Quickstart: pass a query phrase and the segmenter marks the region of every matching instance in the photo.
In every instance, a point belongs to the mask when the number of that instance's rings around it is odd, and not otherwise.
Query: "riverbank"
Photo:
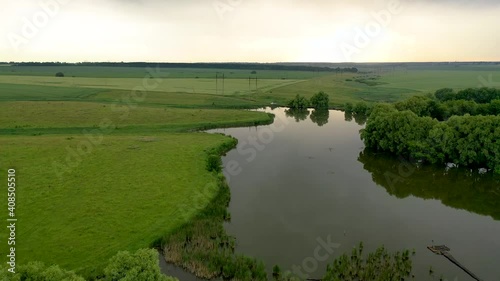
[[[230,221],[230,215],[227,210],[231,197],[229,187],[224,176],[221,172],[222,168],[219,163],[215,166],[207,163],[207,169],[212,171],[212,175],[217,182],[213,184],[207,184],[204,188],[193,195],[196,204],[214,193],[215,195],[204,209],[186,223],[162,240],[161,246],[167,261],[185,269],[198,277],[207,279],[218,278],[242,280],[267,280],[267,274],[263,263],[251,258],[241,255],[235,255],[235,239],[227,234],[224,228],[224,222]],[[213,156],[219,157],[236,147],[237,141],[233,137],[230,141],[226,142],[208,152],[207,162]],[[179,210],[180,215],[191,206],[186,206]]]

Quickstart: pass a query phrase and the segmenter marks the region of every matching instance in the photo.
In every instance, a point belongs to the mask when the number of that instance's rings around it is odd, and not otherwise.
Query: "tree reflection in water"
[[[325,109],[317,109],[313,111],[310,116],[311,121],[321,127],[322,126],[328,123],[329,117],[329,110]]]
[[[482,169],[475,170],[453,167],[445,167],[427,164],[421,164],[366,149],[359,154],[358,161],[362,163],[365,170],[371,173],[373,181],[386,189],[389,194],[398,198],[405,198],[411,195],[425,199],[437,199],[447,206],[468,211],[478,214],[491,216],[494,220],[500,220],[500,177],[490,172],[486,172]]]

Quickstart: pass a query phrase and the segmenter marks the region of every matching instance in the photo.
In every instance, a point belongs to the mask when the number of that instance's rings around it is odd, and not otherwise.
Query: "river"
[[[223,158],[225,174],[231,189],[231,200],[230,204],[231,222],[225,226],[228,233],[236,237],[236,252],[262,259],[269,270],[277,263],[283,270],[289,270],[304,278],[321,278],[326,270],[326,265],[343,253],[350,253],[352,248],[363,241],[366,253],[382,245],[391,251],[408,249],[417,253],[413,258],[413,270],[416,280],[439,280],[442,275],[448,280],[472,280],[469,276],[442,256],[431,253],[426,247],[430,245],[446,245],[455,258],[482,279],[500,281],[500,179],[488,173],[450,167],[421,165],[408,159],[366,151],[359,135],[364,119],[346,117],[343,112],[331,110],[326,113],[311,112],[290,115],[282,108],[264,109],[276,115],[274,123],[268,126],[211,130],[210,132],[231,135],[239,140],[238,148],[231,151]],[[428,273],[432,266],[433,274]]]

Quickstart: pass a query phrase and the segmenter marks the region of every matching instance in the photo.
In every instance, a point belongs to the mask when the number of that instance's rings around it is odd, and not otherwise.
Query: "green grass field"
[[[247,95],[259,91],[265,91],[299,82],[300,80],[260,79],[256,85],[247,79],[225,79],[223,85],[221,80],[216,84],[214,79],[202,78],[198,79],[194,78],[148,78],[145,80],[151,80],[150,83],[159,83],[154,89],[148,91],[167,92],[201,93],[208,94],[237,95]],[[85,88],[112,89],[131,90],[144,84],[144,78],[92,78],[70,77],[23,76],[14,76],[0,75],[0,84],[13,84],[43,86],[50,86],[70,88]]]
[[[93,66],[5,66],[0,68],[0,75],[27,76],[38,76],[53,77],[56,72],[63,72],[68,77],[109,78],[141,78],[148,76],[148,72],[145,68],[139,67],[107,67],[103,66],[99,67]],[[309,71],[287,71],[265,70],[256,70],[256,74],[251,74],[252,70],[240,69],[210,69],[188,68],[161,68],[161,77],[178,78],[208,78],[213,79],[216,72],[224,73],[225,77],[229,79],[237,78],[240,79],[248,79],[248,77],[258,77],[264,79],[276,79],[280,80],[284,79],[301,80],[325,75],[325,73]]]
[[[384,75],[381,80],[382,82],[387,83],[384,87],[389,88],[405,88],[421,92],[430,92],[442,88],[452,88],[457,89],[481,87],[487,85],[481,85],[481,77],[487,80],[489,75],[495,75],[500,82],[500,70],[492,71],[483,70],[479,69],[480,70],[427,70],[423,71],[415,70],[411,70],[407,72],[399,72],[397,73]]]
[[[298,94],[305,96],[309,98],[314,94],[320,91],[326,92],[330,98],[330,106],[337,108],[341,107],[348,102],[354,103],[363,100],[369,102],[394,102],[416,94],[423,93],[411,89],[394,87],[395,88],[373,86],[369,86],[365,84],[346,80],[354,80],[358,75],[348,74],[342,75],[333,75],[315,78],[295,84],[278,88],[265,93],[259,93],[256,97],[269,100],[274,99],[281,103],[285,103],[289,99]]]
[[[103,123],[109,123],[112,127],[127,132],[129,128],[134,128],[133,133],[138,133],[141,129],[146,132],[156,131],[160,129],[164,131],[171,131],[191,129],[210,125],[220,127],[238,124],[267,123],[272,119],[265,114],[253,111],[212,109],[183,109],[168,107],[145,107],[109,104],[102,104],[94,102],[48,101],[41,102],[23,101],[0,103],[0,118],[4,124],[0,129],[9,130],[16,129],[20,132],[31,129],[54,129],[64,133],[72,129],[80,130],[98,128]]]
[[[365,74],[340,74],[292,71],[258,71],[258,85],[248,79],[249,70],[222,70],[227,74],[223,92],[221,80],[217,86],[214,78],[217,69],[162,69],[151,78],[153,82],[159,77],[159,85],[153,89],[148,90],[147,99],[140,102],[149,106],[162,105],[178,107],[193,107],[246,108],[268,105],[272,103],[284,104],[298,93],[308,97],[319,91],[324,91],[330,95],[330,105],[336,108],[341,107],[344,103],[362,100],[369,102],[394,102],[416,94],[424,94],[446,87],[461,89],[469,87],[478,87],[483,82],[493,81],[482,86],[498,86],[500,79],[500,65],[472,65],[462,66],[428,65],[423,64],[404,68],[389,68],[368,75],[377,76],[377,85],[369,85],[354,81]],[[144,77],[152,76],[146,69],[123,67],[94,67],[78,66],[28,67],[0,67],[0,101],[15,100],[80,100],[106,102],[113,102],[130,93],[134,87],[143,85]],[[68,75],[63,78],[54,77],[54,73],[62,69],[68,73],[80,74],[75,77]]]
[[[84,156],[82,161],[59,179],[52,163],[65,163],[69,148],[76,150],[78,145],[88,140],[82,135],[66,136],[15,137],[0,137],[1,173],[5,175],[8,168],[15,168],[17,176],[17,248],[18,264],[36,260],[92,275],[113,255],[120,250],[134,250],[147,247],[154,241],[184,223],[177,212],[183,206],[193,206],[183,217],[190,217],[198,211],[194,206],[203,207],[199,202],[192,204],[193,195],[210,182],[215,182],[215,177],[205,170],[206,149],[217,146],[226,141],[228,137],[201,133],[184,134],[164,134],[137,136],[105,136],[100,144],[92,147],[92,151]],[[0,208],[7,211],[6,200],[1,200]],[[6,231],[1,231],[0,240],[7,241]],[[1,251],[5,254],[7,244],[2,242]],[[2,212],[0,219],[6,221],[6,212]]]
[[[158,87],[150,90],[139,100],[134,100],[133,88],[142,85],[144,77],[149,77],[145,69],[120,67],[19,67],[1,66],[0,73],[0,172],[5,175],[8,168],[17,169],[18,185],[18,261],[22,263],[38,260],[91,276],[100,272],[105,261],[119,250],[134,250],[148,246],[159,238],[173,231],[198,211],[200,204],[191,204],[192,196],[207,184],[215,182],[214,176],[205,170],[206,151],[229,140],[225,136],[191,132],[196,129],[268,123],[271,117],[263,113],[239,110],[235,108],[253,108],[273,103],[284,104],[298,93],[309,97],[320,91],[329,93],[331,107],[341,107],[345,102],[374,101],[394,102],[416,94],[424,94],[446,86],[457,89],[478,86],[479,77],[500,81],[500,66],[472,66],[455,68],[440,66],[435,68],[420,66],[394,72],[347,74],[283,71],[257,71],[259,78],[258,86],[248,85],[249,70],[226,70],[225,91],[215,91],[214,69],[165,69]],[[90,142],[84,132],[100,130],[103,121],[114,129],[98,135],[99,142],[91,147],[76,161],[67,161],[74,156],[70,151],[84,151],[82,144]],[[53,77],[58,70],[65,72],[66,78]],[[6,199],[1,197],[0,208],[6,210]],[[176,212],[181,209],[188,212],[187,216],[180,216]],[[0,240],[5,241],[7,232],[1,231]],[[64,173],[60,173],[60,166],[53,163],[64,163]],[[198,206],[191,209],[180,206]],[[5,221],[6,211],[0,217]],[[0,248],[4,252],[5,242]]]

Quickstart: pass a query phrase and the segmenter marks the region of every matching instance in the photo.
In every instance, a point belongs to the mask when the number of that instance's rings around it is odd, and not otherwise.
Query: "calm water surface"
[[[443,244],[449,247],[453,256],[484,280],[500,281],[500,181],[492,175],[454,168],[417,166],[405,160],[365,151],[359,136],[362,120],[345,121],[344,112],[334,111],[290,116],[281,108],[265,110],[276,115],[275,123],[271,126],[225,129],[210,131],[231,135],[239,140],[238,148],[228,153],[223,159],[232,194],[229,210],[233,219],[226,226],[227,232],[237,238],[237,252],[263,260],[269,269],[276,263],[284,270],[294,270],[310,278],[322,278],[327,264],[363,240],[367,252],[383,244],[390,250],[415,249],[414,272],[417,280],[438,280],[442,273],[448,280],[473,280],[443,257],[432,254],[425,246],[433,244]],[[329,253],[322,249],[320,240],[331,243],[333,252]],[[428,275],[431,265],[435,273],[433,277]]]

